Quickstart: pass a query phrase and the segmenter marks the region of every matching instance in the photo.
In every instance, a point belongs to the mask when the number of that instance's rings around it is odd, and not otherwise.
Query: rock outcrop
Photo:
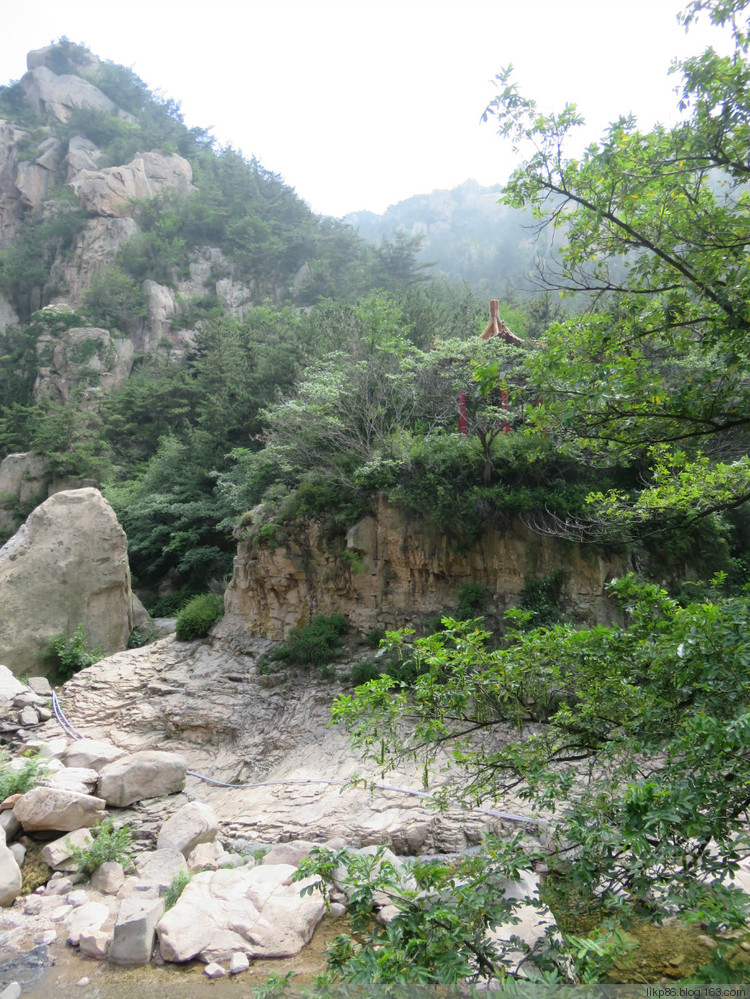
[[[275,640],[284,639],[292,627],[306,624],[314,614],[345,613],[357,631],[408,626],[419,628],[423,618],[457,609],[457,591],[462,584],[480,584],[491,595],[487,612],[501,619],[505,610],[516,605],[527,581],[563,569],[562,597],[567,610],[582,620],[603,622],[612,620],[614,610],[605,594],[605,585],[624,570],[621,558],[583,552],[560,540],[536,534],[516,520],[507,529],[489,528],[472,545],[457,548],[448,537],[426,530],[423,524],[380,499],[375,515],[363,519],[348,531],[344,558],[334,550],[320,525],[313,522],[278,547],[240,540],[232,579],[225,597],[226,614],[214,634],[235,639],[249,634]]]
[[[106,654],[125,648],[132,629],[132,607],[126,537],[111,507],[96,488],[85,488],[56,493],[34,510],[20,529],[0,551],[0,601],[3,611],[0,621],[0,659],[17,675],[28,673],[42,675],[50,669],[47,659],[50,637],[61,632],[71,636],[81,622],[91,646],[100,645]]]
[[[126,165],[111,167],[96,171],[81,170],[70,183],[86,210],[100,217],[122,218],[133,215],[133,201],[154,197],[162,188],[171,188],[186,194],[192,190],[192,170],[188,161],[177,155],[164,155],[156,150],[138,156]]]
[[[68,401],[73,389],[83,386],[96,386],[83,391],[93,392],[109,391],[122,385],[128,379],[134,358],[134,345],[129,339],[114,337],[105,329],[94,327],[73,327],[58,335],[44,334],[37,340],[37,354],[41,360],[33,394],[37,400],[44,398],[59,403]]]

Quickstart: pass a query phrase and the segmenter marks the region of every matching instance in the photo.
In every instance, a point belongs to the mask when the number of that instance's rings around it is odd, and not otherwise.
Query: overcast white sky
[[[188,126],[210,127],[220,144],[229,144],[281,175],[316,212],[338,216],[364,208],[375,212],[412,195],[455,186],[470,177],[486,185],[503,181],[514,163],[490,124],[480,124],[481,113],[495,94],[494,75],[511,62],[524,92],[551,110],[575,101],[597,137],[609,121],[632,110],[644,125],[673,119],[675,79],[666,76],[671,59],[702,50],[717,32],[706,25],[686,36],[675,20],[681,0],[125,0],[0,0],[0,84],[23,76],[26,52],[64,36],[87,45],[100,57],[131,67],[151,89],[179,101]]]

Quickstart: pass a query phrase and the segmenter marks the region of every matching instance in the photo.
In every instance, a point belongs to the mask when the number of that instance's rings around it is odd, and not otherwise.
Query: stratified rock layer
[[[591,552],[584,553],[560,539],[537,535],[519,521],[513,521],[506,529],[488,528],[473,544],[461,547],[443,533],[427,530],[424,524],[380,499],[374,516],[366,517],[350,529],[346,543],[347,560],[333,548],[322,526],[313,522],[299,529],[299,535],[276,547],[256,545],[253,541],[240,540],[232,579],[225,598],[226,615],[214,634],[236,639],[249,634],[275,640],[284,639],[292,627],[306,624],[315,614],[345,613],[356,630],[364,632],[374,628],[420,627],[424,617],[456,610],[461,584],[480,584],[491,596],[489,611],[501,619],[506,609],[516,605],[528,581],[561,569],[564,573],[562,596],[567,609],[580,620],[610,622],[615,612],[605,593],[605,585],[623,572],[622,559]]]
[[[42,675],[49,671],[49,639],[56,634],[72,635],[79,623],[83,623],[90,648],[99,645],[105,654],[125,649],[132,627],[131,595],[126,536],[111,507],[96,488],[84,488],[56,493],[34,510],[25,523],[0,551],[0,659],[17,675],[28,673]]]

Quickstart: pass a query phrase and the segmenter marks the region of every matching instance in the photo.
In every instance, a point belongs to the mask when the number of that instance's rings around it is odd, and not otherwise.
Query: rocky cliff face
[[[22,233],[29,220],[82,209],[87,218],[71,247],[51,261],[48,281],[31,292],[31,312],[47,307],[77,310],[83,307],[86,293],[101,273],[114,265],[124,244],[139,232],[133,205],[169,191],[184,195],[194,191],[191,163],[182,156],[157,149],[143,150],[125,163],[102,164],[102,150],[88,137],[68,127],[60,131],[76,110],[111,117],[126,123],[136,120],[95,86],[99,61],[85,50],[52,46],[27,54],[28,71],[18,83],[26,111],[45,123],[28,128],[0,118],[0,249],[10,246]],[[142,286],[146,315],[135,319],[126,331],[105,330],[112,342],[107,347],[109,354],[118,353],[114,362],[81,370],[69,362],[69,344],[55,353],[54,359],[44,358],[34,397],[63,401],[72,389],[84,386],[84,406],[97,405],[97,394],[119,386],[129,375],[135,351],[153,351],[160,345],[178,359],[194,344],[195,330],[171,328],[179,300],[214,295],[229,315],[241,319],[253,297],[253,289],[234,278],[232,266],[215,246],[199,250],[189,276],[176,277],[173,287],[147,279]],[[0,294],[0,332],[19,322],[18,307]],[[101,339],[100,329],[75,328],[75,342]]]
[[[457,550],[446,537],[427,533],[423,525],[381,500],[374,516],[364,518],[349,531],[344,549],[327,541],[319,525],[312,523],[280,546],[262,546],[256,541],[240,541],[232,580],[225,596],[226,613],[218,632],[224,636],[257,635],[276,640],[283,639],[292,627],[306,623],[316,613],[345,612],[356,629],[362,632],[381,627],[419,627],[424,617],[456,610],[458,602],[457,591],[462,584],[477,583],[490,593],[485,612],[498,617],[517,604],[527,582],[563,570],[562,599],[565,608],[580,620],[610,621],[615,612],[605,593],[606,584],[624,571],[623,560],[577,549],[563,541],[534,534],[519,521],[514,521],[507,530],[488,529],[478,541],[464,550]]]

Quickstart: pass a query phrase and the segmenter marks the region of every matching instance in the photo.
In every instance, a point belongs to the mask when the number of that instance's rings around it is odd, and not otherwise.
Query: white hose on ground
[[[278,785],[321,784],[344,786],[349,782],[341,779],[313,778],[289,778],[243,784],[228,783],[188,770],[185,774],[215,786],[231,789],[251,789]],[[482,807],[475,807],[470,810],[508,821],[544,827],[548,825],[548,821]],[[52,696],[52,708],[56,719],[67,735],[71,738],[83,739],[85,737],[67,721],[57,696],[53,691]],[[372,789],[397,792],[417,797],[434,800],[435,796],[428,792],[373,782],[367,782]]]

